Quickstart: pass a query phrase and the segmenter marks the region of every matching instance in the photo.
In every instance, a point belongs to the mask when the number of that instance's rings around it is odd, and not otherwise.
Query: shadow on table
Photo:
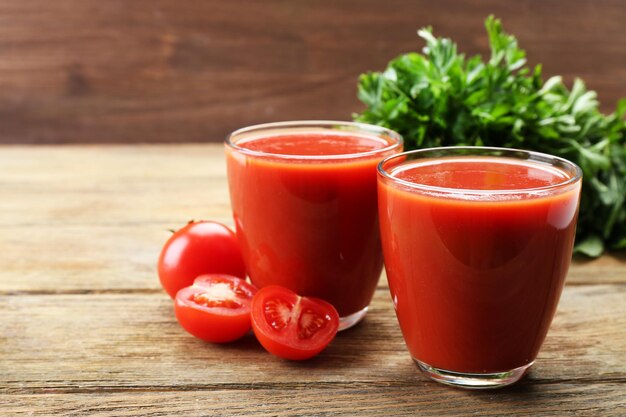
[[[451,388],[455,391],[465,393],[465,398],[475,402],[485,404],[485,406],[495,407],[501,412],[514,411],[518,412],[525,409],[561,411],[571,407],[575,403],[580,402],[580,397],[586,388],[584,385],[567,383],[567,380],[555,381],[533,380],[532,373],[517,383],[500,389],[490,390],[463,390]]]

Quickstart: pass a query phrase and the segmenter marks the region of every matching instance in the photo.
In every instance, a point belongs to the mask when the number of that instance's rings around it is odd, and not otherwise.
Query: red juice
[[[413,358],[434,368],[461,373],[484,374],[505,372],[532,364],[545,337],[556,309],[570,261],[575,233],[581,179],[573,172],[544,162],[494,156],[461,156],[415,159],[398,157],[396,162],[383,163],[382,168],[388,175],[379,175],[379,204],[383,248],[390,289],[400,326],[408,348]]]
[[[226,145],[227,163],[230,194],[237,233],[250,278],[254,284],[260,287],[272,284],[282,285],[300,294],[325,299],[336,307],[342,318],[364,310],[371,300],[382,269],[382,256],[378,224],[376,174],[376,166],[383,158],[401,150],[401,143],[389,136],[315,129],[262,132],[234,139],[234,146]]]

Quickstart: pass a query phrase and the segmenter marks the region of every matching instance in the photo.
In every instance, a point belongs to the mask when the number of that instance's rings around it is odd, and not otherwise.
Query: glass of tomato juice
[[[490,388],[508,385],[521,379],[534,362],[554,315],[571,259],[577,218],[582,174],[578,166],[564,159],[540,153],[511,149],[476,147],[451,147],[410,151],[386,158],[378,167],[379,213],[384,256],[390,291],[402,333],[411,355],[421,370],[430,378],[446,384],[469,388]]]
[[[251,281],[259,287],[275,284],[286,287],[301,295],[321,298],[333,304],[340,316],[340,330],[351,327],[364,317],[377,285],[383,264],[378,222],[376,167],[383,158],[402,151],[402,139],[399,134],[381,127],[357,123],[328,121],[296,121],[257,125],[234,131],[225,142],[230,197],[238,239]]]

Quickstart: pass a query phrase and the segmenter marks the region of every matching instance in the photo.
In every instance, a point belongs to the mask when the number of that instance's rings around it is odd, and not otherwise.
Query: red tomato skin
[[[246,276],[245,266],[235,233],[223,224],[210,221],[191,222],[176,232],[168,239],[161,252],[158,262],[158,273],[161,284],[172,299],[179,290],[192,284],[195,278],[204,274],[227,274],[242,278]]]
[[[329,303],[323,300],[311,297],[301,297],[290,290],[283,287],[272,285],[261,289],[255,295],[252,300],[251,309],[251,322],[254,333],[261,345],[270,353],[281,358],[296,361],[300,361],[309,359],[315,356],[325,349],[335,336],[337,332],[339,323],[339,316],[335,308]],[[331,317],[329,325],[331,329],[317,344],[303,343],[294,343],[283,339],[267,322],[263,314],[263,303],[273,293],[284,297],[288,297],[293,300],[300,298],[307,304],[319,307]]]
[[[180,303],[177,299],[175,307],[175,314],[179,323],[187,332],[195,337],[208,342],[215,343],[227,343],[239,339],[249,332],[251,326],[249,312],[240,316],[222,317],[212,320],[210,325],[207,325],[205,314],[206,313]]]
[[[257,339],[266,351],[281,358],[294,361],[303,361],[311,358],[317,355],[327,347],[325,346],[321,346],[315,349],[300,349],[285,345],[263,334],[259,334],[258,330],[253,331]],[[253,329],[255,328],[253,323]]]
[[[189,301],[190,296],[198,294],[199,290],[193,286],[189,286],[180,290],[175,297],[174,304],[175,315],[180,325],[190,334],[202,340],[213,343],[227,343],[239,339],[249,332],[251,328],[250,315],[250,307],[251,299],[245,300],[237,299],[243,304],[242,308],[234,310],[220,307],[207,308]],[[252,294],[256,293],[256,287],[239,278],[226,276],[239,285],[245,285]],[[195,282],[212,276],[225,277],[225,275],[212,274],[198,277]]]

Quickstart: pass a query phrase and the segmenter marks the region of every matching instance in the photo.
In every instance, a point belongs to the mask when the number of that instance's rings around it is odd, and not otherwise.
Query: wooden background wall
[[[436,34],[454,37],[466,53],[485,53],[487,40],[482,24],[489,12],[501,17],[507,30],[517,35],[532,63],[543,62],[546,75],[562,74],[570,81],[576,74],[599,92],[605,111],[613,108],[618,98],[626,95],[626,0],[497,0],[485,1],[451,0],[348,0],[337,1],[275,0],[0,0],[0,142],[14,143],[219,141],[234,128],[266,121],[315,118],[347,119],[362,107],[355,96],[357,75],[367,70],[382,69],[390,58],[407,51],[422,49],[414,31],[423,25],[433,25]]]

